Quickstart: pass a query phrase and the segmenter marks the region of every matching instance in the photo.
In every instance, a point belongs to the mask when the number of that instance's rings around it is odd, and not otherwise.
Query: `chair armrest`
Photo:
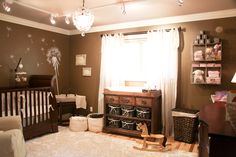
[[[3,157],[26,157],[26,148],[24,138],[21,130],[17,129],[14,129],[3,132],[0,132],[0,144],[1,148],[0,149],[0,156]]]
[[[5,117],[0,117],[0,130],[6,131],[7,130],[14,129],[18,129],[22,130],[21,117],[19,116],[9,116]]]

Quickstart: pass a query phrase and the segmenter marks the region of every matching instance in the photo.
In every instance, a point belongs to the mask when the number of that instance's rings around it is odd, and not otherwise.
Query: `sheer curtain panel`
[[[172,29],[168,31],[164,30],[152,31],[148,32],[147,41],[146,53],[145,58],[145,73],[146,79],[149,85],[156,86],[157,89],[161,89],[162,93],[162,119],[164,130],[165,135],[171,135],[173,127],[173,122],[171,112],[171,108],[175,108],[176,104],[177,88],[178,63],[178,57],[179,37],[179,33],[178,29]]]
[[[122,71],[125,67],[125,65],[121,63],[125,56],[123,49],[124,40],[124,36],[121,34],[116,34],[112,35],[103,35],[102,40],[101,57],[100,78],[99,92],[98,99],[98,112],[103,114],[104,110],[104,101],[103,94],[104,88],[115,87],[124,86],[125,84],[124,76],[122,75]]]

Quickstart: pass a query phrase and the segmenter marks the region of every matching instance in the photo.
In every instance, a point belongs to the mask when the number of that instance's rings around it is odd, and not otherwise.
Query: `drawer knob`
[[[110,98],[110,102],[114,102],[114,98]]]
[[[129,99],[124,99],[123,103],[124,102],[125,103],[129,103]]]
[[[144,100],[141,101],[143,105],[146,105],[148,103]]]

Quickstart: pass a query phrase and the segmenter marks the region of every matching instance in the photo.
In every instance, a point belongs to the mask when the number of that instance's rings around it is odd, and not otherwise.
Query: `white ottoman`
[[[70,118],[69,129],[72,131],[86,131],[88,129],[87,122],[87,117],[75,116],[74,116]]]
[[[94,132],[101,132],[103,128],[103,123],[104,123],[103,121],[104,117],[103,119],[103,114],[96,113],[92,113],[87,116],[88,120],[88,130]]]

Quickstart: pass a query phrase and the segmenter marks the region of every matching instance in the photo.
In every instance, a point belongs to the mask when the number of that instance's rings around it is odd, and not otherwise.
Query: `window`
[[[125,55],[124,59],[121,64],[125,65],[122,74],[124,76],[124,80],[129,81],[136,81],[140,82],[145,81],[145,67],[144,69],[145,61],[145,56],[144,58],[145,51],[145,47],[147,40],[146,35],[142,34],[143,35],[133,35],[125,36],[123,51],[123,55]]]

